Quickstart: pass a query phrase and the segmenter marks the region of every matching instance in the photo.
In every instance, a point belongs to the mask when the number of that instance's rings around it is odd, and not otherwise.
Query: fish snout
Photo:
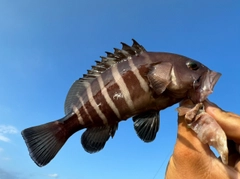
[[[191,99],[195,104],[201,102],[202,102],[207,99],[208,95],[210,95],[213,91],[213,89],[219,79],[221,75],[222,74],[214,71],[209,70],[206,72],[197,80],[198,84],[197,86],[195,85],[195,86],[193,85],[195,92],[192,94]],[[196,84],[196,82],[192,83],[194,84]]]

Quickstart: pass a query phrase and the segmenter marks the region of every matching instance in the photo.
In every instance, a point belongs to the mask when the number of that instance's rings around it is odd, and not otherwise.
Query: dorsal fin
[[[71,112],[72,112],[72,105],[76,105],[79,101],[79,98],[85,90],[88,85],[98,76],[112,66],[117,63],[129,57],[133,56],[137,56],[146,51],[144,47],[140,45],[133,39],[132,38],[133,43],[132,46],[130,46],[126,44],[121,42],[122,46],[122,49],[120,49],[114,48],[114,53],[108,52],[106,52],[107,56],[105,57],[100,56],[101,60],[102,61],[96,61],[96,65],[92,66],[92,70],[87,70],[87,74],[84,74],[83,77],[78,80],[74,82],[69,91],[66,98],[64,107],[65,113],[66,115]]]
[[[136,51],[138,54],[142,52],[142,51],[146,51],[144,47],[137,42],[136,40],[132,39],[133,42],[132,47],[136,49]]]

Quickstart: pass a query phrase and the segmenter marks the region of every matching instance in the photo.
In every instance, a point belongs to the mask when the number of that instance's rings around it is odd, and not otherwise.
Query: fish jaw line
[[[210,95],[213,91],[213,89],[214,87],[221,75],[220,73],[209,70],[208,69],[201,77],[201,79],[200,84],[190,92],[190,98],[192,101],[192,102],[196,104],[202,102],[207,99],[208,95]]]
[[[203,76],[204,78],[198,90],[199,96],[199,102],[202,102],[207,99],[208,95],[210,95],[213,91],[214,86],[215,86],[221,75],[220,73],[208,70]]]

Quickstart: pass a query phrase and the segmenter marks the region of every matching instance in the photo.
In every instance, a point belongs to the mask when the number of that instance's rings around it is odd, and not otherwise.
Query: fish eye
[[[188,62],[186,63],[187,67],[191,70],[198,70],[199,69],[199,65],[195,62],[193,61]]]

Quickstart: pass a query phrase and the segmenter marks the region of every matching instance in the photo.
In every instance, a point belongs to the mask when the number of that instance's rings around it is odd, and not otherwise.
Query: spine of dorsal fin
[[[114,54],[110,52],[106,51],[105,53],[107,54],[107,57],[115,58]]]
[[[126,51],[131,55],[135,55],[135,53],[134,49],[130,46],[122,42],[121,41],[122,47],[122,49]]]
[[[136,41],[137,40],[132,39],[133,42],[132,47],[136,48],[137,49],[137,53],[140,53],[146,51],[146,49]]]
[[[146,51],[144,47],[139,44],[136,40],[132,39],[133,43],[132,46],[130,46],[122,42],[121,43],[122,45],[122,49],[114,48],[114,53],[108,52],[106,51],[107,56],[106,57],[100,56],[101,60],[102,61],[96,61],[96,65],[91,67],[93,68],[92,69],[87,71],[89,72],[82,77],[84,78],[88,78],[88,77],[92,78],[93,76],[97,76],[102,73],[113,65],[127,58],[132,56],[136,56],[140,54],[141,53]]]
[[[146,51],[144,47],[139,44],[136,40],[132,39],[133,43],[132,46],[130,46],[122,42],[121,41],[122,47],[122,49],[126,51],[131,55],[138,55],[142,52]]]
[[[121,59],[128,58],[126,57],[130,56],[128,52],[124,50],[119,50],[121,49],[114,48],[114,53],[117,58]]]

